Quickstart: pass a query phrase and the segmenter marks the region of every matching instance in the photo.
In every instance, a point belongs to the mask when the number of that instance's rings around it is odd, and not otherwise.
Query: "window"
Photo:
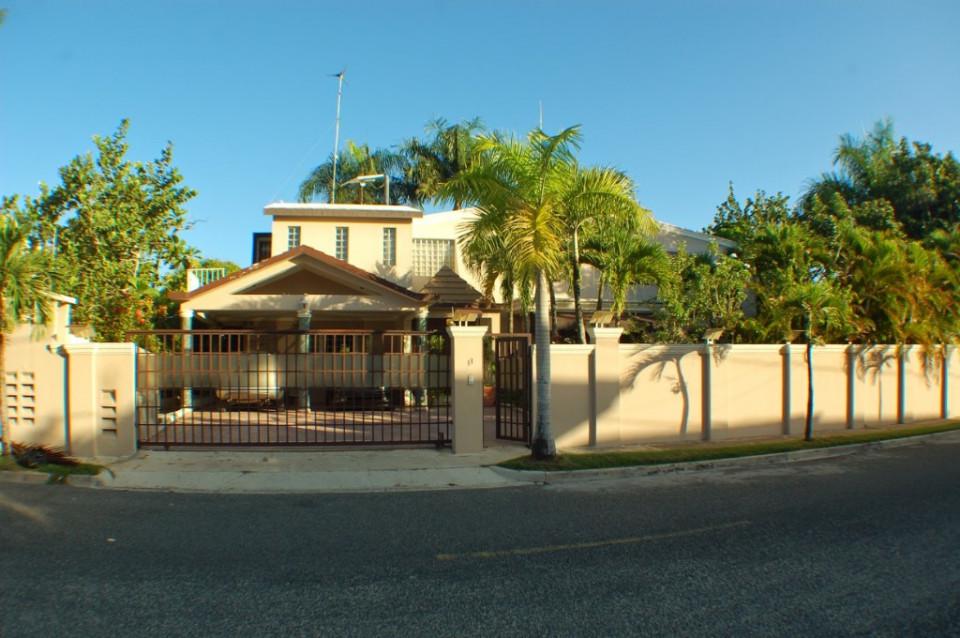
[[[293,249],[301,244],[301,226],[288,226],[288,249]]]
[[[429,239],[415,238],[413,242],[413,252],[414,274],[418,276],[426,276],[431,277],[437,273],[443,266],[454,267],[454,240],[442,239]]]
[[[336,227],[335,232],[335,254],[336,258],[344,261],[348,261],[348,253],[349,231],[348,227]]]
[[[383,235],[383,264],[387,266],[396,266],[396,228],[390,227],[384,228]]]

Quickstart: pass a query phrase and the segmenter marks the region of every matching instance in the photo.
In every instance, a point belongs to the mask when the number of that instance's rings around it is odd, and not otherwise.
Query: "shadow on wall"
[[[670,393],[680,396],[679,417],[677,421],[676,435],[685,439],[689,433],[691,418],[692,392],[702,392],[703,384],[703,357],[705,353],[705,344],[650,345],[640,345],[640,350],[629,355],[621,376],[621,392],[637,392],[637,383],[646,375],[658,384],[665,382],[669,384]],[[712,363],[716,367],[727,358],[731,350],[729,344],[714,344],[711,348]],[[689,379],[691,366],[696,367],[695,383]]]

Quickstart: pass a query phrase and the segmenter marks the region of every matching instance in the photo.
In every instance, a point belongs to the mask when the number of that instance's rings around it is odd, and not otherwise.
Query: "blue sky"
[[[295,201],[297,184],[332,148],[336,81],[327,75],[347,66],[341,137],[384,147],[421,133],[427,120],[481,117],[489,127],[523,134],[537,124],[538,100],[544,101],[544,127],[551,132],[575,123],[583,126],[582,162],[619,166],[637,182],[639,200],[663,220],[698,230],[709,223],[731,180],[741,198],[759,189],[796,196],[810,178],[828,169],[839,134],[866,132],[879,118],[893,117],[898,134],[932,143],[936,152],[960,151],[960,2],[759,1],[755,2],[382,2],[142,1],[0,0],[9,12],[0,37],[0,194],[36,193],[38,182],[56,183],[58,167],[92,147],[91,136],[112,132],[123,117],[131,118],[131,158],[153,159],[168,139],[175,144],[175,163],[199,196],[188,206],[194,227],[186,237],[206,255],[250,264],[250,233],[270,229],[262,207],[272,200]]]

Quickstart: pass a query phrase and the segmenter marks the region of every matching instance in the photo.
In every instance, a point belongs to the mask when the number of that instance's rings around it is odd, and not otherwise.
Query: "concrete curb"
[[[954,437],[960,441],[960,430],[949,431],[870,442],[853,444],[810,450],[801,450],[779,453],[721,459],[654,465],[630,466],[589,470],[553,471],[543,471],[516,470],[495,466],[489,468],[505,477],[517,481],[540,484],[563,483],[581,480],[594,480],[645,476],[717,469],[730,469],[808,461],[849,456],[876,449],[920,444],[930,439]]]

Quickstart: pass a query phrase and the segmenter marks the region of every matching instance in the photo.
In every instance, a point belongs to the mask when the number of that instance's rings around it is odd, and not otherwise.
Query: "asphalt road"
[[[734,470],[506,490],[348,495],[248,496],[110,492],[58,486],[0,485],[0,636],[309,636],[632,635],[937,636],[960,635],[960,443],[941,440],[839,459],[801,463],[758,471]]]

